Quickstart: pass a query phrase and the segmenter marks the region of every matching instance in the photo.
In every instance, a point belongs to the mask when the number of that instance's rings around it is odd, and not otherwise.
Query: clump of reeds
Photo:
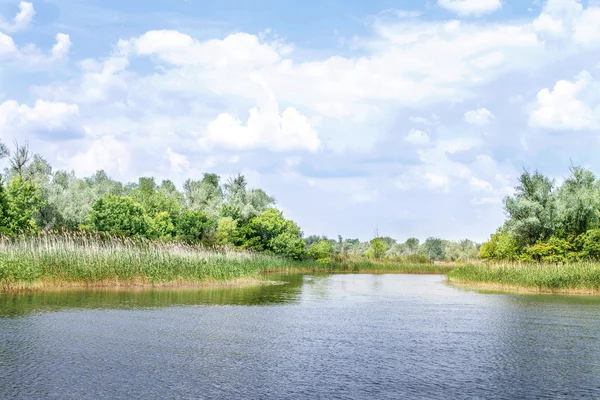
[[[210,249],[197,245],[190,245],[182,243],[139,240],[81,233],[72,234],[66,233],[9,238],[0,238],[0,290],[27,288],[70,286],[90,286],[109,285],[113,286],[152,285],[171,283],[221,282],[258,276],[262,270],[282,268],[286,264],[285,260],[264,255],[237,251],[228,248]]]
[[[582,262],[580,263],[550,264],[540,263],[495,263],[457,266],[447,274],[450,281],[472,284],[494,285],[500,287],[510,287],[536,290],[542,292],[577,292],[600,293],[600,263]]]
[[[438,264],[425,264],[409,263],[399,260],[392,262],[388,260],[372,260],[361,258],[350,258],[346,259],[325,261],[306,261],[291,263],[286,265],[283,271],[292,272],[318,272],[327,273],[342,272],[365,273],[386,273],[409,274],[442,274],[446,273],[456,266],[452,265]]]

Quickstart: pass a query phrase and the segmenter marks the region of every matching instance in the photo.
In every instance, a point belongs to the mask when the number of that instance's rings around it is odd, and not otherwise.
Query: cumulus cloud
[[[280,113],[278,103],[271,92],[266,97],[258,106],[251,109],[246,124],[229,114],[223,113],[209,123],[205,133],[198,141],[201,147],[208,149],[217,146],[233,149],[248,149],[264,147],[274,151],[301,150],[316,151],[321,144],[317,134],[306,117],[301,114],[293,107],[288,107]]]
[[[40,131],[44,132],[62,130],[68,128],[71,120],[80,113],[77,105],[61,102],[56,102],[41,100],[37,100],[32,108],[25,104],[20,104],[13,100],[8,100],[0,104],[0,137],[5,138],[20,134],[35,133]]]
[[[429,136],[426,132],[416,129],[412,129],[409,133],[404,139],[406,141],[410,143],[415,144],[424,145],[429,144],[430,140]]]
[[[464,116],[465,122],[475,125],[485,125],[489,124],[491,120],[495,119],[495,117],[488,109],[484,108],[478,108],[478,109],[467,111]]]
[[[541,13],[532,23],[533,28],[547,38],[563,38],[572,39],[575,43],[588,44],[597,43],[600,39],[600,7],[591,3],[586,9],[580,0],[548,0],[545,4]]]
[[[72,156],[62,160],[63,167],[74,170],[79,176],[88,176],[100,169],[104,169],[109,175],[121,177],[126,176],[130,170],[132,162],[132,156],[130,148],[124,143],[120,141],[114,136],[106,135],[90,142],[86,150],[78,152]]]
[[[574,81],[564,80],[558,81],[552,89],[544,88],[538,92],[534,110],[530,114],[529,121],[531,125],[551,129],[562,130],[566,129],[577,130],[596,128],[600,127],[600,84],[594,81],[589,72],[583,71],[575,77]]]
[[[45,54],[36,46],[30,43],[21,48],[18,48],[12,37],[0,32],[0,60],[18,65],[19,67],[40,68],[46,68],[54,63],[65,60],[68,55],[70,50],[71,44],[70,38],[68,34],[58,33],[55,37],[55,43],[49,53]]]
[[[27,29],[29,26],[35,14],[35,11],[32,3],[24,1],[19,2],[19,11],[12,22],[7,22],[1,19],[0,20],[0,30],[11,33]]]
[[[491,13],[501,8],[502,4],[500,0],[438,0],[438,5],[447,10],[461,16],[478,16]]]

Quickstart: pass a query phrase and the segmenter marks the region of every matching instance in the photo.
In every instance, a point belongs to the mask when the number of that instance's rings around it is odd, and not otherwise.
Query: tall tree
[[[507,229],[512,232],[521,247],[533,245],[537,240],[544,240],[550,237],[556,228],[557,222],[556,200],[554,194],[554,181],[538,172],[531,173],[525,170],[519,178],[514,196],[504,198],[504,205],[508,218],[506,225]]]

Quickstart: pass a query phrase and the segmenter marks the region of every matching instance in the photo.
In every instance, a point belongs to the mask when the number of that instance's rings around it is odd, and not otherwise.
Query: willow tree
[[[557,226],[557,214],[556,199],[554,195],[554,181],[538,172],[531,173],[525,170],[519,177],[514,195],[504,199],[504,207],[508,217],[506,224],[507,230],[511,232],[521,247],[533,245],[539,240],[545,240],[552,236]]]

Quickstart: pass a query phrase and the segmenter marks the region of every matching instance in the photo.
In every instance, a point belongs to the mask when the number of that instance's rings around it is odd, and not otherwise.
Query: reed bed
[[[455,265],[423,264],[396,262],[392,263],[367,260],[357,260],[351,259],[338,262],[322,263],[311,261],[298,262],[291,264],[287,264],[283,269],[278,271],[274,270],[264,272],[289,272],[326,273],[374,273],[419,274],[444,274],[453,269]]]
[[[142,240],[135,240],[85,234],[65,234],[55,235],[41,234],[37,236],[11,238],[0,238],[0,290],[23,289],[72,286],[122,286],[215,283],[257,278],[262,270],[283,268],[286,264],[285,260],[264,255],[235,251],[228,249],[207,249],[203,247],[178,243],[167,243]]]
[[[447,275],[450,282],[462,283],[467,285],[491,287],[554,293],[579,293],[600,294],[600,264],[588,262],[561,264],[527,263],[495,263],[474,265],[474,264],[459,266],[449,271]]]

